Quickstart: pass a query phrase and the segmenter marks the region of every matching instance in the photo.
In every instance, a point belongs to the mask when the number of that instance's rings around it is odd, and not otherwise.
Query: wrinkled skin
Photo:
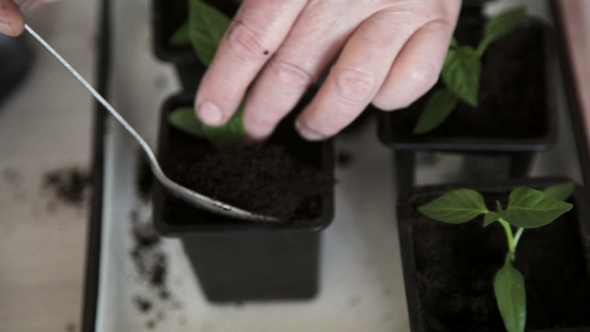
[[[19,36],[24,30],[24,17],[22,12],[35,9],[46,3],[54,2],[56,0],[0,0],[0,33],[11,36]]]
[[[393,110],[406,107],[430,89],[436,82],[444,60],[461,5],[461,0],[245,0],[220,45],[217,53],[199,88],[195,101],[196,112],[203,122],[214,126],[223,124],[232,116],[241,101],[246,98],[244,123],[248,136],[254,140],[262,140],[270,135],[278,123],[297,103],[309,86],[316,82],[329,67],[329,72],[315,98],[299,116],[295,125],[302,136],[309,140],[320,140],[335,135],[354,120],[370,103],[383,110]],[[0,0],[0,33],[16,36],[23,32],[24,20],[21,10],[33,9],[53,0]]]
[[[321,140],[336,134],[350,123],[371,103],[381,110],[393,110],[406,107],[429,90],[437,81],[456,23],[461,4],[460,0],[245,0],[220,45],[217,53],[201,83],[195,101],[198,116],[206,123],[214,126],[223,124],[230,118],[245,96],[246,100],[244,123],[248,135],[255,140],[262,140],[270,135],[277,124],[297,103],[308,87],[318,80],[329,66],[329,71],[316,97],[299,116],[295,125],[302,136],[309,140]]]

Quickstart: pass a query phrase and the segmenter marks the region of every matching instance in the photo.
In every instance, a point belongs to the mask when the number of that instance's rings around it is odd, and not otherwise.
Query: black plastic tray
[[[96,101],[95,106],[94,125],[92,135],[92,168],[93,190],[87,240],[84,293],[81,323],[81,331],[88,332],[96,332],[96,322],[99,292],[102,227],[103,193],[104,179],[104,167],[106,123],[108,112]],[[560,5],[561,1],[551,0],[550,3],[556,29],[558,33],[557,46],[563,67],[564,83],[578,149],[585,185],[590,184],[590,159],[589,146],[586,140],[584,124],[580,121],[581,117],[579,100],[576,94],[576,87],[568,57],[568,52],[564,32],[561,26]],[[97,39],[98,47],[96,90],[108,99],[108,86],[110,66],[111,46],[111,24],[109,18],[111,14],[111,0],[101,0],[100,5],[99,35]],[[565,332],[583,332],[581,331],[561,331]]]

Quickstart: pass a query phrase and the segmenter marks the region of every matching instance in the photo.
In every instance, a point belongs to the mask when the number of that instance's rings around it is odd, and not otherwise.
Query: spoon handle
[[[90,92],[111,114],[137,141],[141,146],[152,162],[153,167],[158,164],[157,160],[149,145],[129,123],[115,110],[113,106],[100,95],[57,51],[56,51],[40,36],[31,28],[25,23],[25,29],[54,57]]]

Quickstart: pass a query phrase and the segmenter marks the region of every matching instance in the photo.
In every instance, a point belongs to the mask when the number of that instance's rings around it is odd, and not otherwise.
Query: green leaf
[[[481,61],[475,50],[469,46],[461,46],[450,50],[447,54],[441,75],[447,87],[458,97],[474,107],[477,107],[481,72]]]
[[[458,102],[458,99],[453,92],[445,89],[441,89],[434,92],[430,97],[426,106],[413,130],[413,134],[424,134],[436,128],[445,121],[445,120],[452,112],[455,108]]]
[[[202,62],[207,66],[211,63],[217,50],[218,46],[230,24],[230,19],[217,9],[207,4],[201,0],[189,0],[189,22],[188,20],[189,34],[195,51]]]
[[[507,332],[524,332],[526,321],[526,295],[524,279],[521,273],[514,267],[513,267],[509,258],[507,258],[505,264],[497,273],[494,280],[494,288],[497,304],[506,328]]]
[[[453,48],[459,47],[459,43],[457,39],[455,38],[457,37],[452,37],[450,46]]]
[[[485,51],[485,50],[491,43],[515,30],[526,15],[526,10],[523,6],[516,9],[505,12],[489,20],[485,27],[483,40],[481,41],[477,51],[480,57]]]
[[[179,46],[190,45],[191,41],[189,34],[189,30],[188,23],[185,23],[174,32],[169,41],[170,45],[177,46]]]
[[[498,220],[502,217],[500,213],[496,212],[489,212],[485,215],[484,220],[484,225],[482,226],[486,227]]]
[[[242,122],[243,106],[241,106],[234,116],[224,125],[219,127],[215,127],[209,126],[201,122],[196,116],[194,108],[190,107],[179,108],[168,115],[168,119],[169,123],[178,129],[195,136],[207,138],[218,150],[225,150],[236,146],[242,143],[245,135],[245,133]]]
[[[573,182],[565,182],[567,183],[563,183],[555,185],[545,189],[544,192],[551,195],[560,200],[565,201],[574,193],[575,189],[575,183]]]
[[[526,187],[519,187],[511,192],[509,199],[509,204],[507,209],[502,212],[503,219],[514,226],[526,228],[535,228],[543,226],[550,223],[569,210],[573,207],[573,205],[562,201],[547,193]]]
[[[432,219],[446,223],[457,224],[463,223],[471,220],[481,214],[488,212],[482,195],[476,191],[469,189],[458,189],[445,194],[427,204],[420,206],[418,209],[421,213]]]

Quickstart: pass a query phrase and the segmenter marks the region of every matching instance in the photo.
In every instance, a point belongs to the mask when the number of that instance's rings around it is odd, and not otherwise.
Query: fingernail
[[[4,23],[0,23],[0,32],[7,35],[12,36],[16,35],[15,34],[14,31],[8,24]]]
[[[325,138],[324,136],[316,132],[311,130],[299,122],[296,122],[295,126],[302,137],[308,140],[314,141],[321,140]]]
[[[220,109],[212,102],[206,101],[201,104],[198,108],[198,113],[199,117],[205,124],[213,126],[219,125],[223,125],[223,115]]]

